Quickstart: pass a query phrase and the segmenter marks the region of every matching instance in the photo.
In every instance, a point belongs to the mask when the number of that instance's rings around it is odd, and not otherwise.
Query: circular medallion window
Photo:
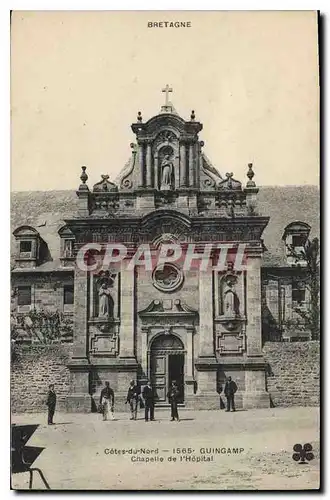
[[[158,290],[168,292],[176,290],[183,282],[183,275],[182,271],[173,264],[168,263],[163,266],[158,266],[153,272],[152,278],[153,280],[153,284]]]

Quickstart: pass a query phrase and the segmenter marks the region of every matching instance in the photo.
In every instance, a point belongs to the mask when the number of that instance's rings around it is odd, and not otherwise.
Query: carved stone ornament
[[[172,131],[168,130],[162,130],[157,136],[155,140],[156,144],[167,142],[167,143],[171,143],[175,141],[177,139],[175,135]]]
[[[118,355],[119,351],[119,340],[117,332],[106,333],[102,332],[95,327],[90,328],[90,354],[97,356],[105,356],[114,357]]]
[[[218,187],[219,189],[230,190],[242,190],[242,186],[241,182],[238,181],[233,178],[233,174],[231,171],[230,173],[226,173],[226,179],[223,180],[218,183]]]
[[[182,284],[183,280],[183,272],[173,264],[167,263],[162,268],[156,267],[154,271],[152,276],[153,284],[157,289],[161,291],[170,292],[174,291]]]
[[[109,319],[113,318],[114,302],[111,290],[113,286],[116,276],[115,274],[110,274],[109,271],[101,271],[96,281],[96,288],[98,296],[98,317],[100,318]]]
[[[217,335],[216,342],[216,351],[221,354],[234,354],[242,353],[245,349],[245,334],[237,332],[229,333],[224,333]]]
[[[106,192],[117,191],[118,189],[119,188],[115,184],[110,181],[109,180],[109,175],[101,175],[101,181],[100,181],[93,186],[93,191],[96,192]]]

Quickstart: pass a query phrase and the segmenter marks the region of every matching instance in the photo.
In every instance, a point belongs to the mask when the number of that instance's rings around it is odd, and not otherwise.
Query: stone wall
[[[19,352],[16,360],[12,361],[11,374],[11,403],[13,412],[46,412],[45,401],[49,384],[54,382],[58,400],[57,410],[66,411],[66,396],[69,392],[70,382],[70,373],[66,366],[72,353],[72,344],[69,345],[35,346],[26,346],[23,351]],[[320,363],[318,342],[269,342],[264,345],[263,353],[268,364],[267,386],[273,406],[317,406],[319,402],[319,369]]]
[[[49,384],[54,383],[57,396],[57,410],[61,411],[65,411],[66,405],[66,396],[69,392],[70,382],[70,374],[66,365],[70,358],[72,351],[72,344],[68,345],[30,346],[23,347],[18,351],[17,358],[12,361],[11,368],[11,406],[12,412],[46,412],[47,408],[45,404]]]
[[[266,342],[263,348],[263,353],[266,361],[268,364],[267,387],[273,406],[319,406],[319,400],[320,355],[319,342],[314,341],[312,342]]]
[[[26,285],[31,285],[31,308],[40,309],[44,309],[49,311],[53,311],[57,310],[66,313],[73,313],[73,305],[68,305],[64,306],[64,285],[74,285],[74,280],[73,271],[67,270],[60,273],[56,273],[43,275],[42,274],[38,275],[27,273],[18,273],[12,276],[11,284],[13,291],[17,286]],[[11,311],[17,311],[17,295],[13,294],[11,298]]]

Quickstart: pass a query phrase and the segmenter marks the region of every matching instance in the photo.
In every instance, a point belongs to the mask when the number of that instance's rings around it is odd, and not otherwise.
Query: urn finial
[[[190,116],[192,122],[193,121],[195,120],[195,112],[193,109],[191,112],[191,118]]]
[[[137,115],[137,119],[140,124],[142,121],[142,114],[140,110]]]
[[[248,171],[247,176],[249,180],[246,185],[248,187],[255,187],[256,185],[256,184],[253,180],[255,174],[253,170],[253,163],[249,163],[248,166]]]
[[[82,171],[80,178],[80,179],[82,183],[79,187],[79,190],[88,190],[88,186],[86,184],[87,179],[88,181],[88,176],[86,172],[86,166],[83,166],[81,167]]]

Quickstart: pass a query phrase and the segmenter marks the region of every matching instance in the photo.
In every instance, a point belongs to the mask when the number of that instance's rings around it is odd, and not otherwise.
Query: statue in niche
[[[102,283],[101,287],[99,289],[99,312],[98,316],[101,317],[109,317],[110,315],[110,300],[112,300],[110,289],[108,288],[106,283]]]
[[[113,306],[114,304],[111,292],[111,287],[113,284],[114,280],[113,276],[110,276],[110,274],[107,270],[104,274],[103,272],[98,284],[98,318],[113,318]]]
[[[229,275],[224,278],[223,294],[222,296],[223,310],[223,314],[225,317],[232,318],[236,317],[240,315],[239,304],[239,299],[235,290],[236,277],[232,275]]]
[[[174,169],[173,161],[171,159],[169,154],[166,154],[161,164],[161,171],[162,175],[161,180],[161,190],[168,190],[172,189],[172,181]]]

